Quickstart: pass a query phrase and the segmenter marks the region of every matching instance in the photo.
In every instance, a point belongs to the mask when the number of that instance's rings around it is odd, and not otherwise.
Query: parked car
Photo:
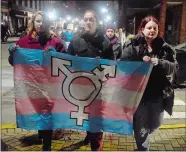
[[[3,23],[1,23],[1,41],[3,42],[7,42],[9,36],[10,36],[8,28],[8,26],[7,26]]]
[[[20,36],[22,32],[26,31],[27,28],[28,27],[23,25],[18,28],[15,28],[14,32],[15,36]]]
[[[171,82],[175,88],[184,87],[186,87],[186,42],[181,44],[180,44],[174,47],[176,52],[176,58],[179,65],[179,69],[173,74],[170,76],[169,77]]]

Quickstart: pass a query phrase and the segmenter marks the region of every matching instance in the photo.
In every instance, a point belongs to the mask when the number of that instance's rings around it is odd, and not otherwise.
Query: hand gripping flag
[[[14,73],[15,91],[16,113],[17,126],[26,129],[38,130],[61,129],[72,129],[85,130],[93,132],[98,132],[103,131],[128,135],[132,135],[133,125],[133,116],[141,99],[149,77],[152,68],[151,64],[142,62],[114,61],[103,59],[84,58],[51,51],[47,52],[40,50],[27,49],[19,48],[14,54]]]

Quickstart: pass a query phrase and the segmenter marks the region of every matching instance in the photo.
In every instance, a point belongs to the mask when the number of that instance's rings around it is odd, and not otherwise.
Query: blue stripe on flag
[[[36,65],[43,66],[51,66],[51,56],[63,59],[69,60],[73,60],[72,67],[66,66],[70,69],[74,71],[74,70],[81,71],[85,71],[89,72],[93,70],[96,67],[100,67],[100,64],[105,65],[117,65],[117,74],[121,75],[125,74],[126,75],[130,75],[134,73],[141,75],[147,75],[149,71],[150,65],[149,63],[140,62],[128,61],[115,61],[103,59],[97,59],[80,57],[72,56],[67,54],[55,52],[52,51],[47,53],[42,50],[27,49],[19,48],[14,54],[14,65],[17,64],[32,65],[32,66]]]
[[[87,130],[93,132],[98,132],[103,131],[121,134],[128,135],[132,135],[133,129],[132,123],[129,122],[125,120],[117,120],[94,117],[90,117],[89,120],[90,121],[84,120],[83,126],[76,126],[76,119],[70,119],[70,112],[69,114],[65,113],[52,113],[54,114],[46,115],[39,114],[25,115],[18,115],[16,116],[17,120],[17,124],[19,128],[23,128],[27,130],[35,130],[60,129],[70,129]],[[53,125],[53,126],[50,125],[54,124]]]

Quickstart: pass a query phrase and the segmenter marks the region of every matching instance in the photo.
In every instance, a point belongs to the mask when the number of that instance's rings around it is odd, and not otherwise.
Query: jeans
[[[164,99],[160,98],[154,101],[148,101],[145,103],[141,102],[137,109],[137,110],[134,115],[133,122],[134,136],[136,141],[137,147],[139,151],[148,151],[150,148],[150,136],[161,124],[163,119],[164,111],[163,104],[163,100]]]

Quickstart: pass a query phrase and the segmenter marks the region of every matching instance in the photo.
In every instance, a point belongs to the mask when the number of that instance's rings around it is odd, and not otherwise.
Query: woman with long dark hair
[[[159,24],[156,18],[152,16],[148,16],[142,20],[139,29],[138,34],[130,41],[126,42],[124,50],[123,49],[121,60],[139,61],[146,62],[153,64],[153,68],[151,73],[145,90],[141,101],[134,115],[133,124],[134,134],[137,146],[139,151],[149,150],[150,147],[149,136],[152,133],[161,125],[163,119],[164,111],[165,109],[171,116],[173,107],[174,95],[174,90],[171,90],[171,85],[166,76],[174,72],[178,67],[175,57],[175,53],[171,47],[171,46],[166,43],[159,35]],[[167,106],[167,103],[165,101],[169,95],[171,96],[170,101]]]

